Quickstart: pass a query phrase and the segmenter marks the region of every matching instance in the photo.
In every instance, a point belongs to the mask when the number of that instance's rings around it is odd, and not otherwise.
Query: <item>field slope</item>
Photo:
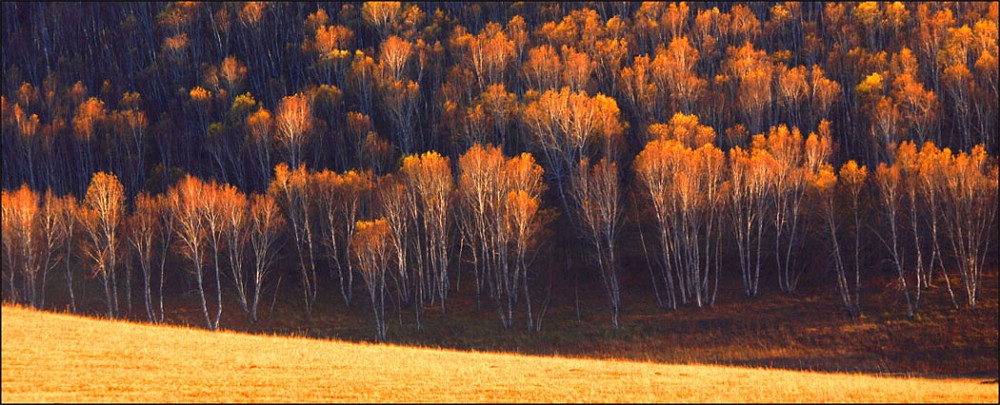
[[[997,384],[969,380],[913,379],[697,365],[678,365],[464,352],[220,332],[92,319],[4,306],[2,310],[2,402],[274,402],[423,401],[474,402],[478,401],[639,402],[733,401],[738,402],[967,402],[998,403]]]

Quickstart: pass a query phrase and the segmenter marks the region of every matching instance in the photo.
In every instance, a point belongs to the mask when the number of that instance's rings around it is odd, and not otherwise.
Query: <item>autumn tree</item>
[[[483,108],[484,115],[488,118],[494,137],[495,142],[502,148],[511,150],[519,145],[523,145],[524,140],[520,139],[519,132],[512,130],[521,107],[515,94],[509,92],[503,84],[491,84],[479,97],[480,104]]]
[[[541,329],[541,318],[544,314],[544,305],[536,323],[532,309],[528,275],[531,262],[528,258],[529,253],[537,252],[539,247],[544,229],[552,217],[543,206],[542,195],[547,187],[543,181],[544,169],[535,162],[534,157],[528,153],[523,153],[507,160],[504,167],[504,175],[509,190],[506,203],[506,221],[511,230],[510,236],[514,246],[510,264],[514,266],[513,279],[508,285],[512,291],[516,291],[518,284],[522,287],[526,303],[527,323],[529,330],[534,327],[536,331]],[[508,318],[513,316],[509,309]],[[514,298],[516,303],[517,294],[513,293]]]
[[[440,301],[442,314],[445,310],[445,301],[449,287],[448,268],[449,259],[448,250],[449,246],[451,195],[454,185],[449,159],[433,151],[418,155],[408,156],[403,159],[401,171],[405,178],[407,186],[419,210],[419,220],[422,242],[419,246],[426,250],[426,273],[425,296],[430,296],[432,303],[435,292]]]
[[[632,113],[640,123],[651,123],[655,121],[657,112],[667,110],[662,95],[664,89],[658,86],[654,76],[649,55],[639,55],[634,58],[632,65],[623,67],[618,76],[618,81],[624,104],[631,109]]]
[[[660,123],[650,125],[647,130],[647,141],[656,140],[674,140],[691,149],[695,149],[706,144],[714,144],[716,136],[714,129],[709,126],[701,124],[697,115],[690,115],[678,112],[665,124]]]
[[[17,243],[20,239],[14,237],[15,230],[19,225],[14,219],[15,217],[14,200],[7,190],[3,190],[0,196],[0,210],[2,214],[0,225],[2,225],[2,231],[3,263],[3,279],[6,289],[4,293],[4,302],[17,302],[16,278],[16,274],[19,263],[15,258],[19,250]]]
[[[998,67],[998,57],[1000,57],[1000,46],[998,46],[998,23],[996,18],[983,18],[975,22],[972,28],[973,36],[972,57],[976,59],[973,65],[975,79],[978,91],[976,95],[977,102],[972,106],[977,116],[978,132],[980,133],[988,153],[998,154],[998,143],[994,137],[988,136],[996,131],[998,123],[997,119],[998,113],[998,79],[1000,75]],[[996,15],[997,6],[991,4],[992,14]]]
[[[375,204],[379,215],[384,218],[389,228],[389,241],[392,245],[392,264],[398,302],[401,308],[413,305],[415,318],[418,330],[421,326],[420,317],[423,311],[423,268],[414,260],[422,255],[418,249],[411,256],[411,245],[419,240],[415,235],[418,225],[412,215],[416,213],[417,204],[412,195],[408,192],[405,180],[400,178],[400,174],[388,174],[378,178],[375,189]]]
[[[811,109],[806,114],[809,118],[804,124],[800,124],[800,127],[812,128],[817,125],[819,120],[827,119],[832,108],[842,95],[842,89],[840,84],[836,81],[825,77],[825,73],[819,65],[812,65],[810,69],[808,78],[809,88],[808,100],[811,101],[809,105]]]
[[[383,69],[383,74],[393,80],[402,80],[406,71],[407,63],[413,54],[413,44],[394,35],[383,41],[380,47],[379,57],[380,65]]]
[[[225,247],[225,237],[227,225],[226,212],[231,201],[227,201],[236,191],[234,187],[228,184],[220,185],[213,180],[203,184],[202,193],[199,197],[199,210],[202,220],[207,232],[206,234],[207,246],[211,253],[217,297],[216,316],[209,329],[214,330],[218,329],[223,309],[221,289],[221,278],[222,268],[220,256]]]
[[[456,38],[456,42],[463,48],[467,64],[471,67],[476,76],[480,91],[485,91],[489,85],[503,84],[505,80],[505,74],[515,55],[515,42],[507,37],[500,24],[490,22],[475,36],[468,34],[466,38]]]
[[[745,294],[749,297],[754,297],[758,293],[764,232],[767,220],[772,214],[773,209],[767,200],[772,186],[770,180],[777,165],[773,156],[764,149],[754,148],[746,150],[738,146],[729,150],[730,183],[729,210],[734,228],[740,261],[741,279]]]
[[[591,74],[594,68],[594,63],[587,54],[583,52],[579,52],[572,46],[563,45],[561,49],[561,53],[563,61],[562,82],[574,92],[583,92],[587,90],[587,86],[590,80]]]
[[[893,265],[896,271],[901,289],[906,299],[908,316],[914,316],[914,310],[905,276],[905,271],[900,243],[899,221],[902,215],[902,202],[903,194],[900,169],[897,165],[888,165],[883,162],[876,169],[873,179],[877,189],[879,201],[882,211],[882,215],[888,226],[888,237],[879,236],[883,244],[888,248]]]
[[[647,130],[650,141],[636,159],[635,170],[650,198],[659,227],[662,252],[659,263],[667,294],[669,307],[677,307],[676,292],[680,292],[680,301],[686,304],[692,297],[698,306],[714,302],[709,277],[712,264],[712,236],[718,228],[716,223],[722,212],[721,186],[724,178],[723,167],[725,155],[712,145],[716,137],[712,127],[699,124],[698,116],[676,113],[667,124],[651,124]],[[678,283],[675,291],[674,276]],[[718,270],[718,261],[716,257],[715,265]]]
[[[68,237],[71,226],[67,225],[67,221],[73,220],[63,213],[68,196],[59,197],[50,188],[45,191],[41,199],[42,205],[40,209],[37,224],[38,242],[37,240],[40,267],[39,282],[36,303],[36,308],[44,308],[49,274],[54,271],[61,262],[69,259],[63,255],[62,247]]]
[[[346,114],[346,127],[347,143],[351,146],[353,154],[349,167],[353,167],[358,168],[362,167],[364,160],[365,143],[369,133],[372,133],[374,128],[370,117],[362,113],[355,111],[351,111]]]
[[[272,171],[273,161],[274,121],[270,112],[264,108],[260,108],[247,117],[245,125],[246,132],[244,143],[249,149],[252,161],[253,175],[255,188],[260,189],[265,188]]]
[[[217,180],[233,183],[239,187],[246,189],[260,187],[260,179],[255,178],[254,161],[252,140],[246,136],[248,131],[245,127],[251,115],[260,108],[260,104],[249,92],[235,96],[228,104],[229,108],[222,121],[215,124],[210,132],[207,148],[212,158],[220,168],[221,175],[217,176]]]
[[[952,155],[949,149],[940,150],[932,141],[924,144],[920,152],[918,174],[918,189],[919,197],[927,211],[925,215],[920,215],[924,220],[925,225],[930,232],[931,242],[931,255],[927,267],[927,286],[933,286],[934,280],[934,271],[937,267],[941,272],[954,307],[958,309],[958,304],[945,266],[943,252],[941,248],[941,239],[946,238],[942,229],[942,191],[941,186],[946,181],[944,176],[951,161]]]
[[[810,190],[816,199],[829,234],[829,241],[832,252],[837,289],[845,309],[853,316],[860,315],[860,306],[854,299],[851,288],[848,282],[846,267],[841,252],[840,240],[838,236],[838,219],[836,213],[836,204],[834,199],[836,195],[838,179],[831,166],[827,164],[821,166],[816,176],[811,177]],[[858,290],[859,286],[855,285],[854,291]]]
[[[78,220],[87,236],[87,242],[84,246],[85,256],[91,261],[95,275],[102,280],[109,317],[115,318],[119,317],[117,272],[118,246],[121,242],[121,227],[125,217],[125,201],[124,188],[115,175],[98,171],[94,176],[78,211]]]
[[[166,274],[168,253],[174,245],[174,241],[177,223],[170,197],[168,193],[163,193],[156,196],[156,205],[159,206],[158,215],[156,219],[159,223],[155,228],[159,230],[159,234],[155,239],[159,252],[159,272],[160,278],[158,286],[159,305],[159,314],[158,323],[163,323],[165,319],[164,296],[164,286],[166,282]]]
[[[251,311],[252,302],[249,295],[250,283],[250,276],[245,269],[248,244],[252,232],[250,226],[250,202],[244,194],[232,186],[224,186],[220,191],[217,210],[221,211],[222,231],[222,239],[226,247],[227,257],[230,270],[229,274],[235,290],[237,299],[242,309],[247,315],[250,322],[254,321]]]
[[[420,84],[414,81],[406,79],[400,80],[389,78],[377,80],[377,86],[381,96],[382,105],[389,119],[395,127],[394,138],[396,146],[405,154],[415,152],[422,144],[421,139],[417,139],[418,134],[416,121],[418,114],[418,102],[420,98]]]
[[[554,48],[546,44],[543,44],[536,47],[529,49],[527,59],[522,65],[521,70],[521,74],[527,85],[527,87],[543,93],[549,90],[556,90],[560,88],[562,83],[560,72],[563,72],[562,63]]]
[[[312,110],[308,99],[302,92],[291,96],[283,97],[277,111],[275,138],[280,145],[287,151],[290,165],[293,169],[297,169],[302,164],[305,151],[311,137],[313,122]]]
[[[169,189],[166,195],[166,200],[169,207],[174,224],[173,230],[178,240],[178,247],[182,255],[190,261],[192,266],[189,270],[194,275],[202,311],[208,329],[213,330],[218,320],[213,321],[209,314],[205,295],[204,280],[204,267],[208,250],[209,236],[208,227],[205,219],[202,199],[206,191],[206,186],[202,181],[188,174],[177,184]]]
[[[996,160],[986,154],[984,146],[975,146],[970,153],[962,152],[952,158],[940,189],[942,200],[942,215],[945,231],[948,236],[966,295],[968,307],[974,311],[978,302],[982,275],[991,240],[995,237],[998,173]]]
[[[145,112],[137,109],[139,94],[126,92],[123,96],[123,104],[128,104],[133,107],[113,112],[109,117],[114,129],[113,134],[117,139],[113,142],[116,146],[113,160],[115,171],[125,178],[125,183],[128,195],[136,195],[142,187],[145,179],[145,157],[146,153],[145,145],[148,134],[147,128],[149,124]]]
[[[920,196],[919,171],[921,155],[918,151],[916,144],[910,141],[905,141],[898,145],[894,154],[895,158],[894,165],[900,168],[903,204],[905,208],[906,216],[909,220],[908,229],[913,238],[911,247],[913,256],[913,271],[915,275],[913,310],[918,314],[920,307],[922,290],[929,287],[929,268],[926,264],[924,254],[924,247],[926,240],[922,244],[921,239],[922,232],[920,218],[922,214],[937,215],[932,212],[926,213],[924,206],[919,200]]]
[[[370,131],[365,137],[363,145],[363,158],[361,164],[362,167],[366,167],[372,169],[375,173],[382,174],[386,173],[397,160],[399,153],[397,149],[389,142],[385,139],[381,137],[374,131]]]
[[[352,59],[350,69],[348,72],[348,90],[356,96],[358,107],[362,113],[369,115],[373,114],[374,102],[374,96],[376,88],[375,82],[377,71],[377,66],[375,60],[364,52],[360,50],[356,50]]]
[[[573,212],[570,208],[568,197],[569,180],[581,159],[589,157],[594,154],[613,161],[617,159],[623,142],[622,137],[626,126],[620,119],[620,111],[614,99],[601,94],[591,97],[581,92],[572,93],[568,87],[564,87],[558,92],[549,90],[527,105],[522,112],[522,121],[532,132],[534,136],[532,142],[545,156],[549,175],[555,183],[565,212]]]
[[[861,202],[862,192],[866,191],[866,183],[868,176],[868,169],[863,165],[859,165],[851,159],[840,167],[839,178],[839,184],[845,190],[850,199],[851,212],[853,217],[854,243],[853,261],[854,271],[854,294],[853,299],[849,297],[845,300],[845,304],[850,303],[848,310],[858,316],[861,311],[860,295],[861,285],[860,277],[861,271],[860,255],[861,247]]]
[[[40,198],[37,193],[32,190],[24,183],[20,188],[13,192],[3,191],[3,240],[6,269],[6,278],[9,285],[9,292],[12,302],[16,303],[22,300],[37,308],[39,304],[37,285],[38,278],[42,271],[41,239],[39,235],[41,216]],[[16,279],[19,274],[23,284],[22,290],[18,292]]]
[[[385,177],[407,157],[434,149],[455,162],[455,183],[462,184],[461,158],[474,144],[498,146],[490,188],[489,246],[482,247],[474,211],[459,187],[450,198],[448,254],[465,260],[452,277],[456,289],[474,261],[482,292],[499,293],[502,318],[516,318],[530,300],[527,266],[543,238],[533,231],[549,212],[532,192],[514,186],[496,164],[528,150],[545,165],[544,177],[567,220],[555,236],[588,235],[572,188],[580,160],[625,163],[654,141],[671,144],[668,171],[648,170],[670,180],[663,188],[670,251],[653,235],[649,261],[672,257],[672,272],[652,270],[658,302],[669,273],[678,303],[696,301],[707,270],[717,270],[720,235],[734,243],[747,295],[755,295],[760,269],[778,267],[781,289],[791,291],[812,245],[839,246],[828,259],[858,313],[858,261],[888,259],[906,277],[914,315],[942,281],[958,308],[959,285],[979,291],[976,275],[961,274],[956,256],[976,269],[958,241],[971,238],[993,246],[993,238],[956,234],[958,186],[967,198],[983,199],[978,181],[989,174],[996,155],[998,59],[997,3],[833,2],[818,6],[794,3],[713,5],[677,2],[557,4],[426,5],[392,2],[364,2],[314,6],[261,2],[208,5],[200,2],[120,3],[80,7],[4,2],[3,94],[0,98],[2,181],[10,199],[23,183],[38,195],[38,212],[20,240],[8,217],[3,278],[7,298],[42,307],[52,301],[54,269],[64,265],[69,305],[73,310],[92,280],[76,272],[97,269],[128,318],[132,293],[142,294],[147,315],[165,320],[163,293],[155,309],[157,264],[163,292],[176,280],[195,290],[192,274],[170,274],[175,246],[189,268],[172,209],[161,209],[153,222],[138,219],[133,203],[114,259],[83,223],[96,220],[65,195],[82,201],[95,172],[115,173],[129,202],[145,190],[144,211],[187,172],[211,184],[235,184],[243,192],[268,190],[276,163],[285,162],[289,175],[304,166],[302,199],[273,198],[284,214],[293,200],[298,211],[287,219],[294,266],[304,270],[306,302],[326,259],[344,297],[350,297],[356,263],[348,246],[357,220],[384,217],[389,227],[391,291],[402,310],[436,304],[441,292],[422,195],[405,172]],[[212,216],[200,264],[224,274],[252,258],[231,256],[233,245],[248,244]],[[357,216],[347,214],[346,170],[370,171],[375,204],[360,203]],[[640,234],[662,225],[638,167],[633,167]],[[717,208],[709,202],[706,176],[717,155],[702,138],[712,138],[728,154]],[[877,166],[898,168],[897,205],[889,215],[880,191]],[[971,159],[978,144],[986,151],[980,175],[957,181],[959,155]],[[245,277],[233,291],[249,307],[255,282],[244,267]],[[871,224],[888,249],[861,254]],[[707,220],[724,208],[733,226]],[[323,169],[337,186],[318,191]],[[876,213],[885,223],[865,224]]]
[[[163,225],[160,219],[162,207],[158,198],[142,191],[135,198],[133,202],[134,207],[133,212],[127,219],[127,241],[137,260],[143,281],[143,296],[144,306],[148,320],[154,323],[159,320],[159,316],[156,312],[153,302],[152,287],[152,281],[154,256],[156,252],[155,239],[160,236],[159,227]]]
[[[607,20],[605,24],[606,29],[604,37],[597,39],[587,51],[595,65],[593,72],[599,89],[609,89],[610,94],[618,94],[616,78],[629,54],[632,43],[629,35],[625,30],[625,20],[617,15]]]
[[[201,86],[196,86],[188,92],[190,98],[185,104],[188,114],[193,118],[183,122],[189,126],[188,130],[192,135],[190,140],[200,143],[207,143],[210,139],[211,126],[214,115],[215,105],[214,101],[218,94]],[[222,174],[222,168],[218,166],[219,159],[215,159],[216,167],[213,168],[219,176]]]
[[[893,99],[897,101],[901,117],[907,123],[916,143],[921,144],[929,140],[940,143],[940,137],[935,135],[932,130],[936,123],[939,108],[937,96],[934,91],[925,89],[923,83],[917,79],[917,64],[909,49],[903,48],[895,59],[902,59],[895,61],[901,71],[896,74],[892,84]]]
[[[662,70],[666,79],[666,87],[669,91],[669,98],[672,106],[677,110],[690,114],[694,112],[694,108],[707,88],[707,80],[697,76],[696,66],[700,58],[700,53],[690,42],[686,36],[675,36],[664,51],[658,50],[654,65],[654,71]]]
[[[324,219],[322,230],[325,240],[324,245],[336,271],[340,286],[340,291],[346,305],[350,305],[352,298],[353,273],[348,246],[349,237],[354,233],[354,227],[360,217],[366,212],[367,204],[374,187],[372,171],[359,172],[352,170],[339,174],[327,169],[314,175],[314,184],[319,211]]]
[[[736,80],[737,87],[736,94],[736,104],[751,133],[762,132],[765,128],[765,123],[770,122],[770,110],[774,97],[772,86],[773,67],[765,51],[755,49],[752,43],[748,41],[741,47],[730,47],[727,51],[726,71]]]
[[[950,97],[955,126],[958,130],[957,145],[966,151],[970,151],[975,144],[984,143],[987,139],[975,139],[973,131],[973,101],[978,87],[969,68],[969,61],[972,49],[973,34],[971,29],[967,24],[960,27],[948,27],[944,39],[943,47],[936,56],[936,67],[941,73],[942,83],[945,90]]]
[[[76,313],[77,309],[73,277],[74,271],[73,260],[78,228],[76,226],[78,222],[76,217],[78,209],[78,204],[76,198],[71,194],[67,194],[59,198],[53,199],[50,206],[48,203],[46,209],[57,213],[62,217],[59,221],[63,228],[62,233],[63,246],[61,246],[62,252],[62,260],[64,267],[64,273],[66,281],[67,291],[70,302],[70,309],[72,313]]]
[[[572,181],[572,195],[577,207],[576,213],[580,218],[587,237],[596,250],[595,254],[601,279],[609,300],[612,312],[612,323],[616,328],[619,326],[618,317],[621,305],[621,291],[616,256],[616,246],[622,212],[620,208],[620,177],[617,163],[603,159],[592,165],[584,157],[574,169]]]
[[[387,328],[385,316],[385,291],[386,287],[385,276],[391,253],[389,227],[385,219],[381,218],[373,221],[358,221],[355,227],[356,231],[351,237],[350,243],[358,269],[368,289],[375,321],[376,337],[379,341],[385,341]]]
[[[754,139],[755,147],[765,148],[774,159],[775,165],[769,180],[773,185],[769,198],[773,208],[773,228],[775,232],[775,256],[778,273],[779,286],[783,292],[790,293],[794,291],[802,271],[796,266],[794,253],[802,242],[800,235],[803,228],[801,212],[803,208],[808,176],[816,171],[822,163],[825,163],[832,151],[831,140],[828,134],[821,138],[813,134],[806,143],[797,127],[789,129],[784,125],[772,127],[766,138],[760,137]]]
[[[249,317],[251,323],[255,323],[258,318],[257,311],[261,293],[266,279],[273,271],[273,265],[276,259],[280,233],[286,223],[281,213],[280,208],[275,201],[274,197],[268,194],[252,194],[250,198],[249,227],[249,234],[253,263],[252,279],[253,293],[250,297],[250,310]]]
[[[386,38],[399,16],[401,6],[401,2],[377,1],[370,1],[362,4],[361,9],[361,16],[363,21],[374,28],[380,39]]]
[[[76,113],[72,119],[72,124],[74,139],[80,149],[75,155],[76,159],[76,165],[78,172],[76,181],[80,188],[79,195],[85,195],[83,185],[89,183],[91,174],[95,171],[97,160],[95,146],[103,133],[108,114],[104,102],[95,97],[91,97],[77,107]]]
[[[798,66],[790,68],[780,64],[777,69],[777,101],[779,106],[786,112],[790,123],[797,126],[804,126],[805,123],[802,118],[803,112],[804,101],[808,100],[810,92],[809,85],[807,81],[807,74],[805,66]]]
[[[477,305],[481,292],[485,288],[498,311],[503,327],[511,327],[514,308],[523,292],[527,306],[528,329],[534,325],[530,306],[530,293],[527,282],[527,271],[530,261],[527,255],[537,246],[537,236],[547,220],[540,205],[541,194],[545,189],[542,168],[535,163],[532,155],[526,153],[507,159],[498,146],[483,146],[477,143],[458,158],[458,203],[456,208],[463,246],[467,246],[472,257]]]
[[[510,285],[510,266],[507,260],[506,247],[511,236],[506,226],[505,219],[507,191],[503,184],[505,159],[499,147],[487,145],[485,148],[476,143],[458,159],[458,187],[460,220],[459,224],[463,235],[463,242],[468,244],[472,259],[475,293],[478,309],[480,295],[484,287],[488,290],[489,296],[498,309],[502,324],[505,328],[510,326],[513,299],[510,295],[510,288],[502,288]],[[506,313],[504,306],[505,294],[507,307]]]
[[[709,131],[702,142],[692,146],[681,133],[677,139],[668,135],[676,133],[672,131],[649,142],[636,158],[634,168],[653,206],[653,211],[658,226],[661,255],[658,259],[667,294],[668,303],[671,308],[677,308],[676,292],[680,292],[680,301],[686,304],[690,298],[699,306],[714,303],[714,293],[709,282],[713,260],[718,281],[718,257],[713,257],[712,243],[717,243],[723,202],[722,189],[725,159],[724,153],[711,144],[715,132]]]
[[[350,65],[352,54],[349,49],[355,41],[355,32],[348,26],[334,24],[327,25],[329,17],[321,7],[314,13],[309,15],[306,20],[306,37],[302,45],[302,50],[312,55],[316,58],[313,66],[319,83],[331,83],[341,87],[345,84],[347,71]]]
[[[641,4],[639,8],[634,15],[635,22],[633,30],[637,41],[640,48],[646,52],[650,52],[654,49],[656,44],[668,42],[668,33],[665,25],[659,22],[668,4],[657,2],[647,2]]]
[[[280,163],[274,168],[274,176],[268,188],[268,194],[272,195],[282,208],[289,224],[297,255],[303,292],[303,297],[307,314],[311,314],[313,304],[318,294],[317,287],[318,280],[315,262],[315,245],[317,229],[313,219],[314,203],[310,193],[311,189],[310,184],[311,177],[304,165],[294,169],[289,169],[288,164]]]

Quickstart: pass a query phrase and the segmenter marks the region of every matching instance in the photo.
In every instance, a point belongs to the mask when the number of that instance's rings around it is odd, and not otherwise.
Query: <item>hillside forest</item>
[[[162,323],[171,309],[164,297],[188,297],[210,329],[220,329],[223,310],[243,312],[251,324],[277,288],[295,293],[303,314],[331,310],[314,304],[324,295],[369,309],[376,338],[384,341],[393,317],[419,324],[426,311],[448,312],[457,289],[473,296],[476,309],[495,313],[501,326],[541,330],[553,285],[584,278],[605,300],[609,327],[618,328],[623,298],[640,284],[665,312],[687,307],[712,312],[721,284],[738,284],[747,300],[760,295],[764,283],[776,294],[796,294],[805,274],[821,280],[854,318],[868,310],[861,287],[876,285],[901,297],[897,312],[918,317],[932,288],[960,311],[975,310],[984,273],[997,270],[998,2],[698,2],[460,3],[446,2],[132,2],[112,3],[2,2],[2,286],[4,302]],[[77,296],[84,289],[99,290],[100,306],[86,306]]]

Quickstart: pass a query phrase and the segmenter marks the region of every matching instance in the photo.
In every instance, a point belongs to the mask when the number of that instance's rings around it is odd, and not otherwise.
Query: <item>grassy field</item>
[[[228,331],[215,333],[186,327],[145,325],[121,321],[99,320],[5,306],[2,310],[2,402],[143,402],[168,401],[216,402],[445,401],[671,402],[694,401],[781,402],[998,402],[997,385],[973,379],[900,378],[840,373],[827,373],[705,365],[671,365],[623,360],[602,360],[455,351],[279,336],[251,335]]]

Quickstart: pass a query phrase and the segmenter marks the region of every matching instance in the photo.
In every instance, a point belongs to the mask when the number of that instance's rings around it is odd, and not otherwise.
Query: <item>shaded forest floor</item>
[[[888,271],[870,279],[862,291],[863,316],[853,319],[843,309],[829,273],[805,273],[795,295],[782,294],[768,274],[761,274],[761,289],[757,298],[745,298],[737,274],[724,274],[714,307],[698,308],[690,303],[674,311],[658,308],[647,275],[637,271],[623,280],[623,307],[619,329],[612,328],[607,301],[600,283],[581,274],[578,281],[552,285],[551,299],[540,332],[528,332],[523,301],[515,311],[513,328],[502,329],[496,310],[484,293],[482,309],[476,312],[472,277],[464,273],[460,284],[454,282],[443,315],[439,305],[427,306],[418,330],[412,308],[404,308],[401,315],[387,296],[388,341],[395,344],[423,347],[606,359],[625,359],[674,364],[711,364],[902,376],[977,378],[996,381],[998,373],[998,284],[996,264],[991,264],[983,277],[978,310],[970,312],[953,273],[953,287],[961,310],[953,308],[942,278],[935,288],[923,292],[919,316],[907,318],[904,296],[895,286],[896,278]],[[261,321],[251,326],[233,297],[226,298],[221,326],[225,329],[255,333],[303,336],[359,342],[374,340],[374,330],[367,290],[356,278],[354,300],[348,308],[337,291],[336,280],[325,273],[312,316],[306,316],[300,288],[284,276],[280,294],[265,293],[259,310]],[[167,323],[204,327],[204,319],[195,294],[167,297]],[[540,275],[532,302],[536,317],[545,298],[545,275]],[[90,313],[99,313],[102,307],[97,290],[89,292]],[[132,319],[143,320],[140,297],[135,297]],[[214,316],[214,287],[209,298],[209,312]]]

